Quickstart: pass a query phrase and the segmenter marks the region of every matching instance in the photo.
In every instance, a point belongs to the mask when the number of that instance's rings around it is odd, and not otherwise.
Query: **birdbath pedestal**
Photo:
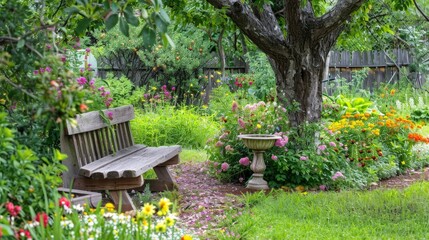
[[[263,153],[267,150],[274,146],[276,140],[282,138],[279,136],[267,134],[243,134],[238,136],[238,138],[242,139],[246,147],[252,150],[254,155],[250,168],[253,172],[252,176],[247,185],[246,188],[250,189],[261,190],[269,189],[267,182],[263,179],[263,175],[266,167],[263,157]]]

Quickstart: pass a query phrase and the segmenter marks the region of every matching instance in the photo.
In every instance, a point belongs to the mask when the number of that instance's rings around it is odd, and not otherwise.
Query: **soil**
[[[178,164],[171,169],[179,187],[180,204],[179,217],[181,225],[187,230],[200,237],[206,235],[208,229],[213,230],[221,230],[217,224],[226,217],[224,211],[230,208],[234,208],[239,209],[243,207],[236,197],[248,192],[244,185],[228,183],[222,183],[208,174],[207,171],[206,163],[188,163]],[[420,171],[410,171],[403,175],[385,180],[372,184],[371,189],[388,188],[396,188],[400,189],[408,186],[417,181],[427,181],[429,178],[429,168],[425,168]]]

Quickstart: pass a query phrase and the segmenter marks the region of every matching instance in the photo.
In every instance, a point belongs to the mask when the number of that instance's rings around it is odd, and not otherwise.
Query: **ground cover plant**
[[[309,193],[305,192],[297,193],[290,193],[281,191],[273,192],[267,195],[261,194],[250,194],[243,196],[242,200],[245,205],[244,209],[237,211],[233,211],[224,223],[224,234],[218,234],[218,239],[345,239],[425,239],[427,236],[429,203],[427,202],[429,186],[427,182],[414,184],[403,190],[396,189],[367,191],[358,192],[354,191]]]

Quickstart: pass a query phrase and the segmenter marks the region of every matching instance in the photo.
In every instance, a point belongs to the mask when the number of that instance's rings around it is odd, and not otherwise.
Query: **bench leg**
[[[168,166],[158,166],[153,168],[157,176],[157,179],[144,179],[145,183],[142,187],[136,188],[134,188],[134,190],[139,191],[144,191],[145,187],[145,186],[149,184],[150,188],[150,190],[154,192],[158,192],[162,191],[169,190],[177,189],[177,187],[167,167]]]
[[[133,203],[131,198],[128,193],[127,190],[119,190],[115,191],[110,191],[109,193],[117,209],[119,209],[120,198],[121,199],[122,197],[122,204],[121,211],[124,212],[129,211],[136,210],[136,208]]]

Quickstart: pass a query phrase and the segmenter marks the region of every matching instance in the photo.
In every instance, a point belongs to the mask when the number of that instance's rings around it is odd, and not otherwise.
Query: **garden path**
[[[227,216],[223,212],[229,208],[241,208],[243,207],[236,197],[249,191],[243,185],[228,183],[222,183],[208,174],[207,163],[185,162],[171,168],[173,173],[179,187],[180,211],[180,221],[184,228],[200,236],[204,235],[208,229],[222,231],[217,224]],[[382,181],[371,187],[371,189],[384,188],[404,188],[417,181],[429,181],[429,168],[425,168],[420,171],[410,171],[403,175]]]

